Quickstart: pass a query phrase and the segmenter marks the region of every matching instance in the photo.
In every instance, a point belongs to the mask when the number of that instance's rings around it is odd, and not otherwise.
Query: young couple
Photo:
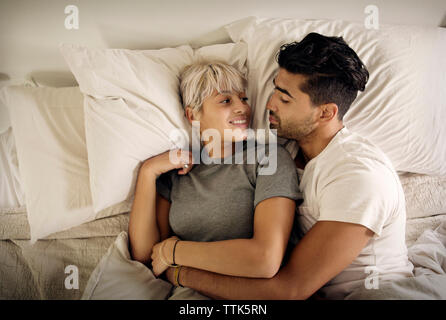
[[[222,299],[307,299],[316,293],[330,299],[342,299],[368,281],[377,282],[411,276],[413,267],[408,259],[405,241],[405,199],[399,179],[388,158],[369,141],[349,131],[343,124],[343,117],[359,92],[364,90],[368,77],[368,72],[356,53],[340,38],[311,33],[301,41],[283,45],[277,56],[279,69],[274,81],[275,89],[268,103],[270,129],[277,129],[277,135],[297,142],[300,150],[294,160],[282,146],[277,146],[277,168],[273,174],[260,175],[259,171],[266,162],[260,156],[254,164],[234,164],[192,164],[191,154],[178,163],[169,161],[169,152],[147,159],[140,168],[129,224],[130,251],[133,259],[152,266],[155,276],[163,275],[179,290],[195,290],[206,297]],[[191,64],[181,75],[181,89],[185,114],[189,121],[200,121],[200,130],[215,129],[224,137],[224,129],[248,130],[252,112],[245,94],[247,81],[238,70],[221,62]],[[202,147],[208,151],[209,157],[230,160],[237,156],[246,158],[250,144],[245,142],[241,151],[234,146],[247,137],[242,135],[226,141],[222,137],[221,150],[209,147],[210,141],[203,141]],[[295,206],[302,194],[303,205]],[[290,252],[284,261],[287,246]]]

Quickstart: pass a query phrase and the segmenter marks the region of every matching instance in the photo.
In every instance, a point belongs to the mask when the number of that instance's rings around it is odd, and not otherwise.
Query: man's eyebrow
[[[275,77],[273,80],[273,83],[276,89],[287,95],[293,99],[295,98],[286,90],[277,86],[275,82]]]

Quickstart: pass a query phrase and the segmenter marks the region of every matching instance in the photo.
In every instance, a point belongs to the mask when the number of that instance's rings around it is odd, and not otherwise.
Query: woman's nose
[[[241,99],[237,99],[237,103],[235,105],[235,113],[246,113],[250,110],[250,106],[242,101]]]

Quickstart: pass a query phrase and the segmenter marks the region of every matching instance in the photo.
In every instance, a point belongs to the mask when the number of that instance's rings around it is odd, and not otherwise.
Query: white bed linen
[[[93,209],[89,178],[89,172],[84,123],[83,96],[78,87],[68,87],[62,88],[40,87],[10,86],[2,89],[0,95],[2,101],[8,107],[16,150],[15,156],[18,160],[18,166],[20,170],[20,183],[26,196],[26,209],[31,230],[31,240],[35,241],[55,232],[68,229],[94,219],[129,211],[130,201],[120,203],[96,214]]]
[[[378,282],[378,289],[367,289],[365,286],[360,288],[348,296],[347,299],[358,299],[362,300],[369,299],[408,299],[410,300],[415,299],[419,300],[424,299],[432,300],[437,299],[446,300],[446,220],[433,230],[429,229],[425,230],[413,245],[408,248],[409,260],[414,264],[414,277],[405,278],[394,281]]]
[[[33,247],[30,242],[30,234],[26,211],[17,213],[0,214],[0,279],[3,279],[0,286],[0,299],[80,299],[92,274],[108,251],[116,242],[120,233],[128,230],[129,212],[92,221],[70,229],[49,235],[45,239],[37,241]],[[439,241],[435,241],[435,233],[431,233],[429,237],[419,237],[427,230],[433,230],[446,225],[446,211],[436,215],[410,219],[406,223],[406,241],[412,261],[416,267],[434,265],[441,265],[440,258],[445,256]],[[445,276],[441,274],[431,274],[389,284],[382,284],[379,290],[370,291],[363,288],[348,297],[350,299],[392,299],[407,298],[436,299],[442,296]],[[415,186],[425,184],[424,191],[445,186],[445,181],[439,182],[442,178],[422,175],[407,175],[401,178],[406,190],[414,190],[407,195],[408,210],[417,210],[408,206],[413,205],[422,208],[422,196],[416,192]],[[79,289],[65,289],[64,282],[67,276],[64,271],[68,265],[77,266],[79,273]],[[171,298],[191,298],[194,294],[187,292],[175,292]],[[412,216],[424,216],[420,212]],[[431,239],[430,243],[422,239]],[[429,199],[428,193],[424,198]],[[429,254],[435,251],[436,255]]]
[[[110,248],[118,239],[118,235],[128,228],[128,213],[96,220],[71,229],[54,234],[43,240],[38,240],[33,247],[30,243],[29,227],[27,226],[26,213],[17,214],[0,215],[0,279],[4,279],[0,288],[0,299],[80,299],[94,270]],[[406,244],[410,247],[424,230],[435,230],[441,223],[446,224],[446,214],[431,217],[412,219],[407,222]],[[421,277],[414,282],[410,280],[406,283],[394,285],[399,285],[410,291],[412,286],[431,289],[424,293],[421,297],[433,299],[443,290],[431,285],[439,282],[445,276],[439,275]],[[65,290],[64,283],[67,276],[64,271],[68,265],[75,265],[79,271],[79,290]],[[392,292],[381,291],[382,297],[377,291],[364,290],[349,297],[350,299],[399,298],[394,288]],[[183,297],[190,298],[190,292]],[[424,247],[429,249],[430,245]]]
[[[344,123],[353,131],[367,138],[381,149],[391,160],[396,170],[429,174],[446,175],[446,100],[446,60],[443,55],[446,50],[446,29],[409,26],[396,26],[382,25],[379,30],[366,29],[362,23],[337,20],[313,20],[274,18],[276,19],[248,17],[225,26],[233,42],[245,42],[248,47],[248,56],[247,60],[249,89],[247,93],[251,103],[257,107],[253,109],[253,128],[268,128],[268,113],[265,107],[274,87],[272,81],[278,69],[275,57],[281,45],[295,41],[299,41],[310,32],[316,32],[328,36],[342,36],[355,51],[367,67],[370,75],[365,91],[360,93],[344,117]]]
[[[6,131],[0,134],[0,208],[0,213],[16,212],[25,207],[25,195],[22,188],[15,144],[13,132],[10,126]]]

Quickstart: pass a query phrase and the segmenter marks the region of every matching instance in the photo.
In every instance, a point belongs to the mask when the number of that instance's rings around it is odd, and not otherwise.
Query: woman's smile
[[[249,127],[249,118],[248,120],[246,116],[239,116],[230,120],[229,121],[230,125],[237,127],[237,128],[246,129]]]

